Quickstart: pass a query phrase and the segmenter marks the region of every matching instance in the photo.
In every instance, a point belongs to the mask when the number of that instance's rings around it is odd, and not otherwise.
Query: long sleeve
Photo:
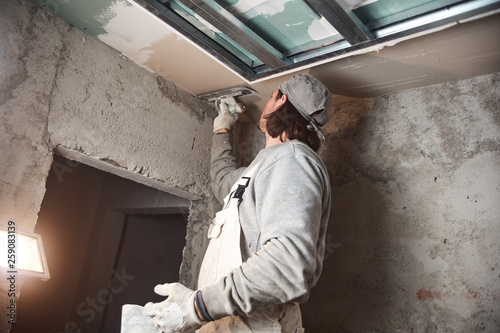
[[[211,153],[211,182],[212,190],[216,198],[222,203],[224,198],[229,192],[232,186],[243,172],[246,168],[238,168],[236,160],[233,155],[233,151],[228,133],[223,133],[219,134],[214,134],[213,139]]]
[[[265,153],[260,157],[261,163],[258,171],[244,195],[240,208],[240,218],[245,237],[245,246],[255,250],[242,265],[214,284],[203,289],[203,294],[209,313],[215,318],[220,318],[230,315],[248,315],[257,309],[273,304],[281,304],[293,301],[304,302],[307,298],[310,290],[316,283],[321,272],[325,245],[325,238],[330,208],[330,187],[326,169],[318,156],[302,144],[290,143],[271,149],[271,153]]]

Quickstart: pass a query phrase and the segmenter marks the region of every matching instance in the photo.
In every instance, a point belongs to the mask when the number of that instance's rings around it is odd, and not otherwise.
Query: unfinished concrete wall
[[[110,169],[119,174],[190,199],[210,197],[211,193],[208,185],[209,149],[214,111],[209,105],[203,104],[176,86],[139,67],[109,47],[49,14],[30,2],[1,0],[0,20],[0,226],[4,228],[9,220],[15,220],[17,231],[33,231],[45,190],[45,184],[55,148],[61,146],[95,162],[96,166]],[[0,296],[0,333],[8,330],[6,305],[11,301],[2,285]],[[197,224],[197,215],[190,220],[192,230]],[[197,238],[197,234],[188,234],[189,239]],[[200,200],[204,208],[211,205]],[[18,289],[22,282],[18,276]]]
[[[482,332],[497,333],[500,329],[500,73],[493,74],[336,105],[334,114],[324,129],[326,134],[320,153],[328,168],[332,187],[332,209],[328,231],[324,271],[307,304],[302,307],[305,332],[380,333],[390,332],[427,333],[434,332],[459,333]],[[263,138],[253,124],[239,123],[234,134],[236,156],[245,164],[252,160],[263,145]]]
[[[333,207],[330,224],[324,273],[309,302],[303,309],[305,326],[309,332],[496,332],[500,329],[500,274],[499,270],[500,134],[500,74],[495,74],[409,91],[337,106],[337,113],[326,127],[327,139],[321,153],[329,169],[333,188]],[[188,197],[202,197],[191,210],[183,265],[180,279],[192,286],[206,243],[204,225],[216,209],[208,185],[209,148],[211,132],[211,110],[171,84],[141,69],[108,47],[26,2],[1,0],[0,23],[0,153],[0,226],[10,219],[17,220],[18,230],[33,230],[45,189],[45,183],[55,147],[59,145],[126,175],[131,172],[150,184],[164,184],[164,188]],[[240,157],[254,156],[263,141],[252,127],[241,132],[253,137],[237,150]],[[1,310],[0,332],[7,330],[6,312]],[[3,310],[9,299],[2,288],[0,302]]]
[[[303,309],[305,326],[311,332],[500,332],[500,72],[490,75],[402,92],[368,100],[338,105],[336,114],[326,127],[327,139],[321,153],[329,169],[333,192],[332,210],[328,232],[327,256],[324,273],[309,302]]]

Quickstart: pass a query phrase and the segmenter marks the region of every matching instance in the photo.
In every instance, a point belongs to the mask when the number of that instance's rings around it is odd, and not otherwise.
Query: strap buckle
[[[235,198],[239,200],[237,201],[241,201],[242,199],[243,194],[250,181],[250,177],[242,177],[241,181],[240,179],[240,184],[238,184],[238,188],[235,191],[232,198]]]

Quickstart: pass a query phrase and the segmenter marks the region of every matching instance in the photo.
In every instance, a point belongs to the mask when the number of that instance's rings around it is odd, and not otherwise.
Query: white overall
[[[242,260],[240,244],[241,228],[239,217],[239,203],[241,202],[243,193],[248,186],[258,164],[245,172],[233,186],[224,200],[224,205],[222,210],[218,212],[209,228],[208,235],[210,242],[205,254],[201,267],[198,282],[198,290],[211,285],[221,278],[226,276],[236,268],[242,265]],[[217,332],[232,333],[271,332],[296,333],[302,333],[300,308],[297,303],[290,304],[272,305],[258,310],[249,317],[226,317],[207,324],[197,331],[201,333],[213,333]]]

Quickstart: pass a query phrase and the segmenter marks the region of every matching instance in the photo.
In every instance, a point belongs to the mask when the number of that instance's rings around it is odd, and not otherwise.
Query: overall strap
[[[230,204],[233,200],[231,199],[235,199],[235,200],[238,205],[242,200],[243,193],[244,193],[249,184],[251,179],[260,163],[258,163],[246,169],[242,177],[234,184],[227,204]]]

